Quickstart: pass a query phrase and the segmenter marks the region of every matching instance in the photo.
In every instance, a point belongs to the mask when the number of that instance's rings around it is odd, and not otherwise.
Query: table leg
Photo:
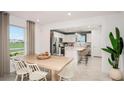
[[[56,71],[55,70],[51,70],[51,79],[52,81],[56,81],[57,80],[56,77]]]
[[[51,80],[54,81],[58,81],[59,78],[56,71],[55,70],[51,70]]]

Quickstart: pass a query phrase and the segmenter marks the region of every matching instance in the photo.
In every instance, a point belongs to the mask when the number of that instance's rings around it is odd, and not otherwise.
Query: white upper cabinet
[[[64,35],[64,39],[63,42],[75,42],[75,35]]]
[[[64,38],[64,34],[56,32],[54,32],[54,37],[63,38]]]

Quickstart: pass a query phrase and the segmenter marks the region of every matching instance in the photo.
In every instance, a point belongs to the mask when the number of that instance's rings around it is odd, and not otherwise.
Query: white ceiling
[[[31,20],[36,22],[37,19],[39,19],[39,23],[42,24],[48,24],[52,23],[65,21],[78,19],[83,18],[92,17],[106,15],[111,15],[120,13],[122,12],[116,11],[71,11],[71,14],[73,15],[69,16],[67,15],[68,11],[8,11],[10,14],[11,15],[18,17],[23,18],[27,20]]]

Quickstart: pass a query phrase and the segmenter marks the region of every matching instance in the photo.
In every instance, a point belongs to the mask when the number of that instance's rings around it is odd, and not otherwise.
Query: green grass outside
[[[12,43],[12,41],[9,45],[10,48],[24,48],[24,42],[20,42]]]
[[[24,51],[20,51],[12,52],[10,50],[10,56],[12,57],[13,56],[24,55]]]
[[[24,42],[20,42],[12,43],[12,41],[9,45],[10,49],[19,48],[24,48]],[[24,50],[10,50],[10,56],[25,55],[24,54]]]

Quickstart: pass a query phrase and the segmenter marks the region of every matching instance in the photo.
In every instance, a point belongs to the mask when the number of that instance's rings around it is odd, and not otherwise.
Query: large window
[[[76,33],[76,42],[82,42],[82,43],[86,42],[86,34],[80,34]]]
[[[10,25],[9,30],[9,37],[10,41],[9,42],[10,52],[10,56],[24,55],[24,38],[25,34],[24,36],[25,29],[24,28],[12,25]]]

